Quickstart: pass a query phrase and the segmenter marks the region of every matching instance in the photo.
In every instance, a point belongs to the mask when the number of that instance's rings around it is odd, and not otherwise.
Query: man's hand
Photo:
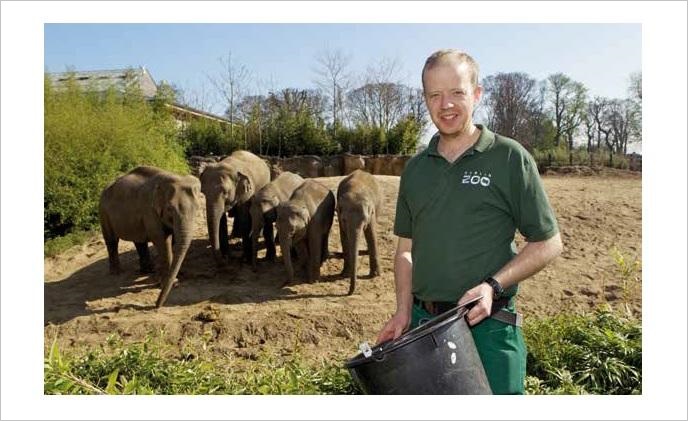
[[[462,305],[464,303],[469,301],[474,298],[483,295],[482,299],[478,300],[467,314],[466,317],[469,326],[473,326],[490,316],[491,312],[494,291],[489,284],[482,282],[482,283],[466,292],[459,301],[458,305]]]
[[[397,338],[406,330],[409,325],[411,320],[410,315],[403,313],[397,312],[385,325],[378,335],[377,342],[379,344],[388,340],[392,340]]]

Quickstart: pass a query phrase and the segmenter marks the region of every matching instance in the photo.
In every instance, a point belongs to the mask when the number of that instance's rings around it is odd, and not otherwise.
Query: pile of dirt
[[[373,279],[361,275],[355,295],[347,296],[349,280],[339,275],[342,269],[341,246],[336,217],[329,241],[331,256],[323,265],[321,282],[311,284],[300,282],[281,288],[286,274],[281,261],[273,263],[262,261],[266,251],[260,250],[258,271],[235,261],[228,269],[220,270],[215,267],[208,244],[204,205],[199,209],[192,244],[179,276],[180,282],[170,295],[166,306],[160,309],[153,307],[159,290],[150,277],[138,274],[137,256],[132,243],[119,242],[123,274],[115,276],[108,275],[107,254],[102,239],[98,238],[45,261],[44,306],[45,342],[48,347],[56,335],[62,350],[96,346],[114,332],[127,341],[140,341],[150,334],[162,331],[167,342],[179,347],[210,340],[216,353],[250,361],[263,349],[277,350],[285,356],[297,349],[308,356],[342,360],[355,354],[359,343],[365,340],[373,343],[378,331],[395,310],[393,258],[397,240],[392,231],[399,177],[377,176],[385,196],[377,230],[382,275]],[[624,283],[612,255],[617,247],[627,258],[641,258],[641,179],[637,177],[579,177],[568,175],[544,177],[544,183],[558,218],[565,247],[563,254],[553,264],[522,284],[518,306],[525,318],[555,314],[565,311],[587,311],[604,302],[615,304],[626,302],[637,313],[641,311],[640,283]],[[335,191],[342,176],[317,179]],[[368,257],[364,254],[360,258],[359,275],[368,273]],[[234,244],[236,256],[240,253],[238,244]]]

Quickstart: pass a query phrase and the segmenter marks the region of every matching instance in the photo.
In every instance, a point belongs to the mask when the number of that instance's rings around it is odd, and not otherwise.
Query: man
[[[399,237],[394,266],[397,307],[396,312],[379,333],[378,342],[397,338],[407,329],[448,309],[482,295],[466,316],[493,393],[498,394],[524,394],[526,351],[514,304],[518,283],[539,271],[561,252],[562,246],[556,220],[545,193],[534,160],[520,144],[473,123],[471,114],[481,97],[482,89],[478,84],[478,65],[469,55],[455,50],[442,50],[430,55],[423,68],[422,77],[426,105],[439,134],[434,136],[427,149],[409,161],[400,181],[394,232]],[[528,242],[518,254],[513,240],[517,228]]]

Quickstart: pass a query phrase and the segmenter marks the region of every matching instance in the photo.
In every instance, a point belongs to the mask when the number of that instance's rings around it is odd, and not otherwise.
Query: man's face
[[[460,64],[453,60],[449,60],[438,64],[426,71],[424,76],[425,96],[426,103],[432,120],[443,137],[453,138],[467,132],[472,125],[472,115],[474,108],[480,99],[482,90],[479,86],[474,88],[471,83],[471,73],[467,64]]]

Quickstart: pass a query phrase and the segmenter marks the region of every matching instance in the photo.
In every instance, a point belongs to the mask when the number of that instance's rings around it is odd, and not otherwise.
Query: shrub
[[[590,153],[583,147],[577,148],[570,154],[568,148],[563,144],[558,147],[546,148],[536,148],[531,152],[539,169],[541,169],[552,166],[556,167],[561,166],[577,165],[584,166],[603,166],[620,169],[629,169],[629,159],[620,154],[613,154],[611,164],[610,163],[610,154],[606,151],[594,151]]]
[[[238,149],[238,144],[231,141],[227,126],[215,121],[204,120],[194,120],[186,124],[181,133],[182,144],[184,145],[186,156],[198,155],[203,156],[214,155],[218,156],[231,154],[234,150]]]
[[[626,156],[616,154],[612,156],[612,168],[621,169],[629,169],[630,163],[629,165],[629,160]]]
[[[54,90],[46,76],[44,96],[44,141],[45,145],[44,204],[44,239],[52,238],[77,230],[90,229],[97,221],[97,208],[100,194],[104,187],[117,177],[139,165],[151,165],[175,172],[188,173],[181,146],[178,141],[174,120],[165,112],[155,112],[152,107],[141,98],[140,92],[131,91],[120,94],[112,90],[104,94],[81,90],[74,82],[68,83],[64,89]]]
[[[420,136],[421,128],[412,115],[400,120],[396,125],[391,128],[387,139],[388,141],[388,153],[393,154],[409,154],[411,155],[415,153],[418,142]]]
[[[541,394],[641,394],[642,361],[641,322],[636,319],[618,314],[607,307],[598,309],[593,315],[570,315],[564,314],[551,318],[529,321],[524,327],[524,333],[528,349],[527,374],[526,386],[528,393]]]

